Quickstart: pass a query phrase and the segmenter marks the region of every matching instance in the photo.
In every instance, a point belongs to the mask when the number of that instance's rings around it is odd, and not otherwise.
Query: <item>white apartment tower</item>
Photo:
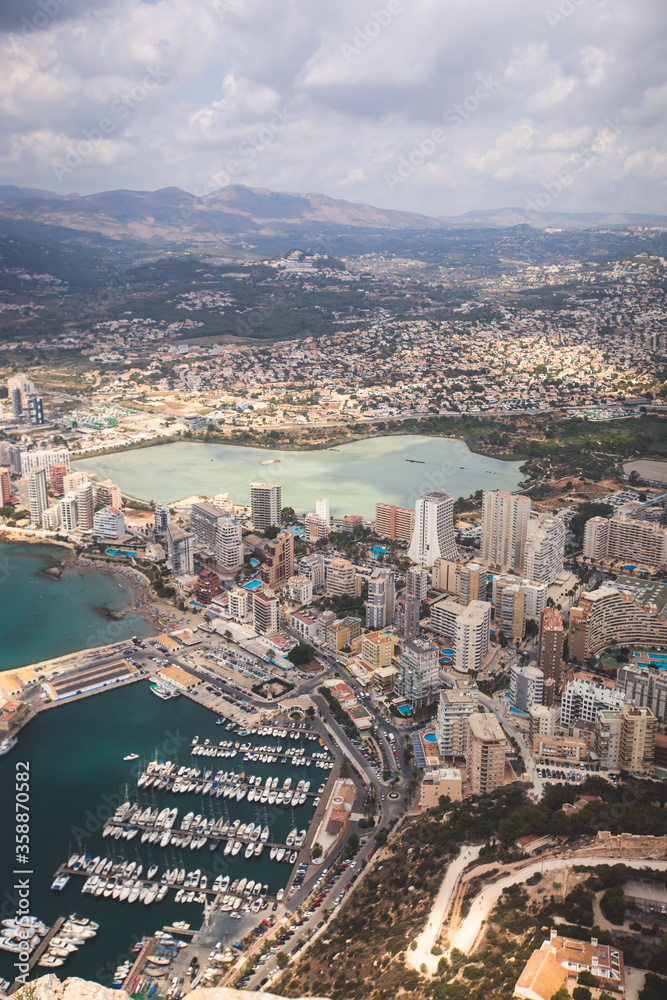
[[[330,519],[330,506],[328,498],[321,498],[316,501],[315,508],[315,513],[318,518],[329,523]]]
[[[566,527],[562,519],[555,517],[537,517],[529,521],[524,553],[523,576],[536,583],[553,584],[562,573],[564,566],[564,554]]]
[[[29,498],[30,520],[32,525],[39,525],[42,520],[42,514],[48,508],[46,470],[40,469],[32,472],[28,476],[28,490]]]
[[[482,527],[481,558],[484,565],[497,572],[505,573],[511,570],[522,571],[531,506],[530,499],[500,491],[487,491],[483,493],[482,514]]]
[[[453,507],[454,499],[452,495],[443,490],[433,490],[420,495],[415,503],[415,523],[411,542],[408,552],[408,558],[423,567],[431,568],[437,558],[457,559],[457,552],[453,519]]]
[[[282,507],[281,484],[251,483],[251,517],[254,528],[262,531],[270,525],[279,525]]]
[[[235,520],[228,516],[221,519],[218,525],[215,543],[215,556],[217,564],[227,571],[236,572],[244,563],[244,554],[241,525]]]

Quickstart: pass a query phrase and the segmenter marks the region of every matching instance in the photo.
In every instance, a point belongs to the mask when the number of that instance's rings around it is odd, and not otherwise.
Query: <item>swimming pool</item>
[[[453,656],[454,654],[454,650],[450,648],[442,648],[441,650],[441,654],[444,655],[449,656]]]
[[[627,565],[622,567],[622,570],[630,572],[634,571],[636,567],[633,565]]]
[[[442,656],[439,661],[445,664],[451,664],[452,662],[452,657],[450,656]]]
[[[649,653],[649,659],[651,663],[662,664],[667,665],[667,654]]]
[[[259,588],[261,588],[262,584],[261,580],[253,580],[248,583],[243,585],[243,589],[251,590],[253,591]]]
[[[411,710],[409,705],[404,705],[397,708],[400,714],[404,716],[408,716],[411,714]]]
[[[384,547],[378,545],[374,545],[371,549],[374,555],[383,554],[387,554],[387,549]]]
[[[258,560],[255,558],[251,558],[250,560],[250,564],[253,566],[257,566],[260,565],[259,560]]]
[[[437,737],[435,733],[425,733],[422,738],[424,742],[431,743],[437,743]]]
[[[135,550],[105,549],[106,554],[116,556],[121,556],[129,558],[137,554]]]

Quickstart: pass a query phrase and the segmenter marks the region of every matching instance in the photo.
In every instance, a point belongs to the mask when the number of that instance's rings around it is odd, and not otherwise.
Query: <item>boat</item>
[[[162,700],[167,700],[179,697],[179,692],[164,683],[156,682],[150,685],[151,692]]]
[[[276,898],[279,903],[284,897],[284,889],[282,888],[278,890]]]
[[[0,741],[0,756],[6,755],[17,745],[18,741],[17,737],[6,737]]]
[[[124,762],[125,761],[129,761],[134,760],[139,758],[139,754],[135,753],[131,753],[123,757]]]
[[[62,891],[69,881],[70,877],[69,875],[62,874],[57,876],[56,877],[51,886],[51,890]]]

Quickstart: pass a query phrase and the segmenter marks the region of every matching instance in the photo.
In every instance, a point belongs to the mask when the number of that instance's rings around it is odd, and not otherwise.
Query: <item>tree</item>
[[[598,985],[598,980],[589,970],[585,969],[579,975],[577,979],[578,985],[589,987],[594,987]]]
[[[293,507],[286,506],[282,508],[281,513],[281,523],[286,524],[292,524],[296,519],[296,515],[295,511]]]
[[[276,958],[276,962],[279,967],[282,968],[286,967],[289,961],[288,955],[283,951],[278,951]]]
[[[288,652],[288,660],[296,666],[304,666],[311,662],[314,657],[315,651],[311,645],[301,643]]]
[[[375,836],[375,841],[378,846],[383,846],[387,843],[388,835],[386,829],[380,829]]]
[[[550,1000],[572,1000],[568,991],[565,987],[561,987],[557,992],[553,994]]]
[[[311,852],[311,856],[314,860],[319,858],[322,854],[322,848],[319,843],[315,843],[312,848]]]
[[[350,778],[350,766],[348,758],[344,758],[342,761],[340,771],[340,778]]]
[[[275,539],[278,534],[280,530],[277,525],[268,525],[263,533],[265,538],[271,540]]]
[[[576,986],[573,990],[572,997],[573,995],[573,1000],[591,1000],[592,995],[591,991],[588,987],[582,986]]]

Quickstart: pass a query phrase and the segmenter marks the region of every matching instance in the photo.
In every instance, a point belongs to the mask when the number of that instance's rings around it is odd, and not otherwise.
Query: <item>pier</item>
[[[28,962],[28,972],[30,973],[47,949],[53,937],[57,935],[66,918],[60,915],[31,955]],[[8,995],[12,994],[22,987],[23,983],[15,981],[9,989]]]

